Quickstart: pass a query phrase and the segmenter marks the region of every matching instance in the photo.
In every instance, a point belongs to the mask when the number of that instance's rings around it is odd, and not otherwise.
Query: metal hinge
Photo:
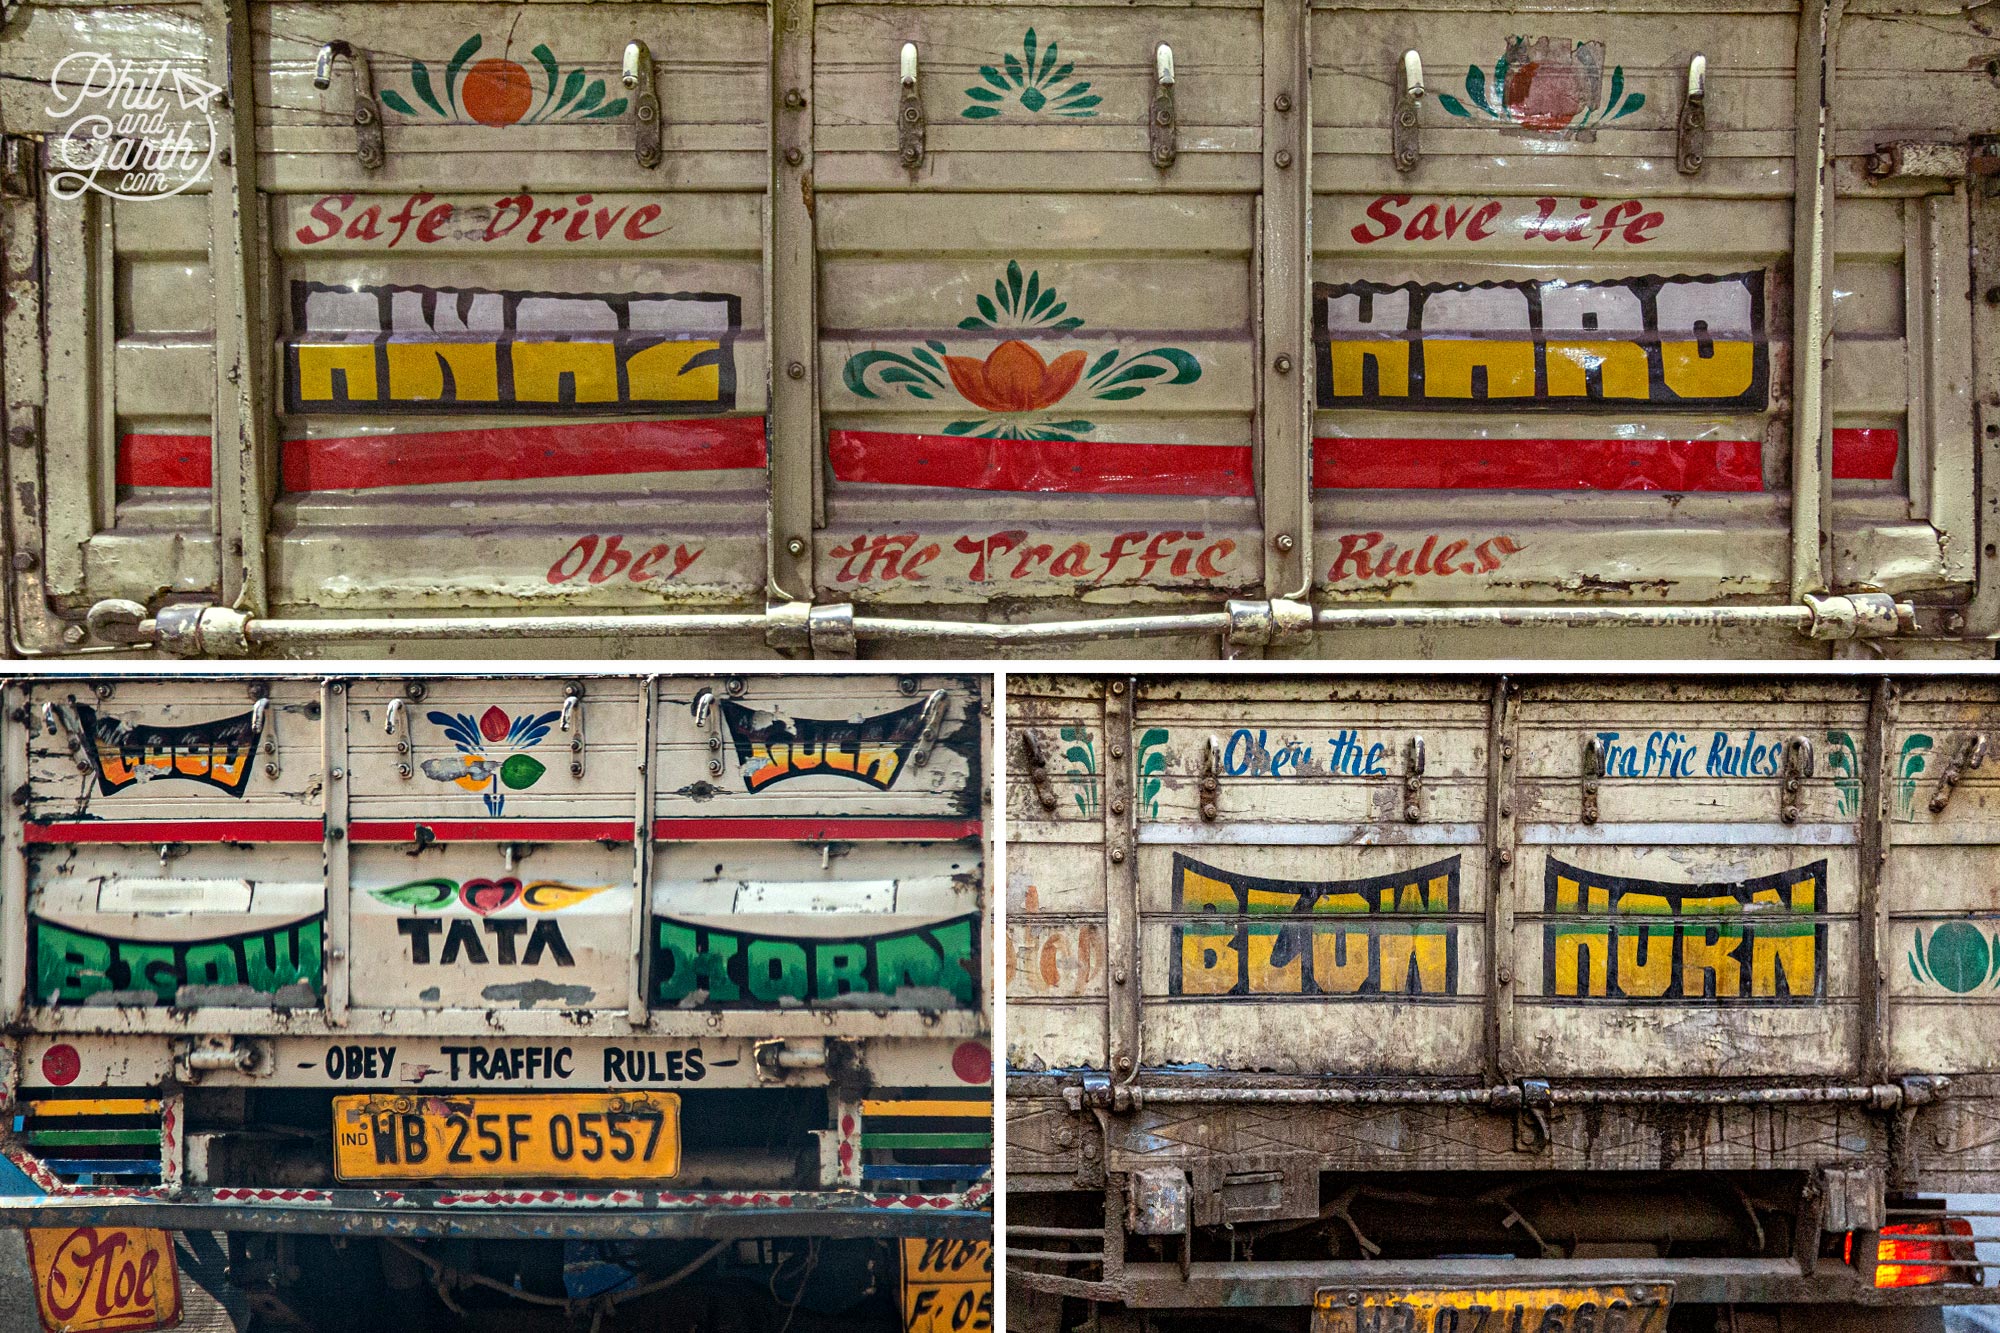
[[[637,164],[644,169],[657,168],[662,158],[662,114],[656,86],[654,63],[648,46],[643,41],[633,40],[625,47],[620,80],[631,95],[635,132],[634,154]]]
[[[1605,768],[1605,751],[1601,740],[1595,736],[1588,736],[1584,740],[1581,773],[1582,822],[1587,825],[1597,824],[1599,817],[1599,791]]]
[[[931,691],[923,706],[919,733],[913,747],[910,760],[912,767],[919,768],[925,767],[936,741],[946,710],[948,695],[944,688]]]
[[[1219,816],[1219,779],[1221,768],[1222,743],[1219,737],[1210,734],[1204,743],[1200,783],[1200,815],[1203,821],[1212,822]]]
[[[32,199],[38,195],[39,160],[37,154],[37,141],[23,136],[9,135],[0,141],[0,198]]]
[[[1028,776],[1037,802],[1044,811],[1053,813],[1057,807],[1058,801],[1051,782],[1046,759],[1040,740],[1032,731],[1024,730],[1020,733],[1023,747],[1029,766]]]
[[[849,659],[855,656],[854,606],[848,603],[820,605],[799,601],[770,604],[766,612],[766,638],[771,647],[783,650],[806,650],[814,659]]]
[[[1277,646],[1303,647],[1310,642],[1314,627],[1314,608],[1307,602],[1278,598],[1269,600],[1232,599],[1225,604],[1228,621],[1226,640],[1229,649],[1258,648]]]
[[[1677,169],[1681,174],[1694,175],[1700,172],[1704,163],[1706,140],[1706,57],[1698,53],[1691,57],[1688,68],[1684,97],[1677,128]]]
[[[583,700],[586,692],[583,684],[577,680],[566,683],[560,717],[560,731],[570,734],[571,770],[572,778],[581,779],[585,772],[584,758],[585,746],[584,735]]]
[[[1401,172],[1412,172],[1421,162],[1419,105],[1425,93],[1423,69],[1419,51],[1412,49],[1405,52],[1401,60],[1399,76],[1395,82],[1396,95],[1392,116],[1392,157],[1395,168]]]
[[[901,48],[899,72],[898,140],[900,161],[905,168],[914,171],[923,164],[926,153],[927,126],[918,82],[918,50],[913,42],[905,42]]]

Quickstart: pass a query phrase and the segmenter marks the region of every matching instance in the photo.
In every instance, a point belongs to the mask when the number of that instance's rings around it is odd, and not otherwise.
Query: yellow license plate
[[[335,1174],[340,1181],[443,1179],[615,1181],[670,1178],[680,1165],[680,1099],[676,1093],[641,1092],[616,1094],[513,1095],[397,1094],[335,1097]]]
[[[993,1251],[991,1241],[960,1239],[902,1239],[901,1281],[905,1333],[989,1333],[993,1328]]]
[[[1312,1333],[1664,1333],[1672,1296],[1672,1283],[1592,1287],[1579,1286],[1500,1288],[1393,1289],[1338,1287],[1320,1289],[1316,1295]]]

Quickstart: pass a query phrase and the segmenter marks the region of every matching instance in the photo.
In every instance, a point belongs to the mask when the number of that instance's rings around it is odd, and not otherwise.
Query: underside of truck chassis
[[[1326,1311],[1372,1290],[1562,1288],[1604,1301],[1672,1292],[1665,1323],[1646,1323],[1583,1304],[1528,1333],[1610,1333],[1614,1328],[1773,1333],[1794,1329],[1940,1330],[1942,1305],[1988,1301],[1975,1246],[1997,1233],[1993,1213],[1945,1206],[1946,1182],[1922,1166],[1924,1155],[1954,1144],[1970,1125],[1943,1080],[1911,1080],[1874,1089],[1729,1088],[1565,1089],[1573,1100],[1549,1099],[1541,1088],[1320,1089],[1211,1086],[1188,1102],[1139,1086],[1114,1100],[1107,1080],[1016,1076],[1009,1094],[1009,1327],[1017,1333],[1250,1327],[1324,1331],[1374,1324],[1330,1321]],[[1414,1324],[1380,1323],[1380,1333],[1434,1333],[1421,1315]],[[1434,1324],[1469,1333],[1477,1323]]]

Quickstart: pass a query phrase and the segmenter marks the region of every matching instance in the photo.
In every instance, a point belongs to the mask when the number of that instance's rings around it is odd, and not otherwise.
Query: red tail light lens
[[[1942,1217],[1886,1225],[1881,1232],[1875,1280],[1876,1287],[1909,1287],[1952,1282],[1976,1282],[1978,1278],[1971,1223],[1964,1218]]]

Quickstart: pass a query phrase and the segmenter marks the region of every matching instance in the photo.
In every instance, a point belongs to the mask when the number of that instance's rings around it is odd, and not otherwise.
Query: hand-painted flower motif
[[[582,66],[564,73],[547,44],[536,45],[531,52],[543,76],[541,89],[527,67],[503,55],[472,61],[483,45],[483,37],[476,33],[458,48],[444,69],[442,97],[424,60],[411,60],[409,80],[411,95],[385,86],[378,95],[383,103],[404,116],[416,119],[467,120],[494,128],[516,124],[588,119],[608,119],[624,114],[628,104],[624,97],[604,101],[608,87],[604,79],[592,79]]]
[[[1082,80],[1065,83],[1074,70],[1073,62],[1058,63],[1058,43],[1051,39],[1040,52],[1038,65],[1037,34],[1032,27],[1025,34],[1020,55],[1005,54],[999,68],[987,64],[978,70],[983,81],[964,90],[971,103],[960,111],[962,119],[989,119],[999,117],[1010,99],[1031,115],[1043,113],[1074,119],[1094,117],[1102,97],[1088,93],[1092,83]]]
[[[992,413],[1014,413],[1038,411],[1058,402],[1074,388],[1084,369],[1087,354],[1077,349],[1062,354],[1051,365],[1029,344],[1016,339],[1002,343],[982,361],[970,357],[948,356],[943,359],[953,384],[966,399]]]
[[[1198,358],[1183,349],[1163,347],[1130,354],[1110,348],[1091,361],[1087,350],[1071,348],[1050,360],[1025,338],[1005,338],[982,357],[950,354],[945,342],[933,339],[904,353],[873,349],[850,356],[842,375],[848,390],[863,398],[878,399],[896,390],[926,402],[951,391],[988,416],[947,422],[943,434],[981,438],[1075,441],[1096,428],[1088,419],[1030,419],[1079,391],[1098,402],[1134,399],[1152,388],[1191,384],[1203,374]],[[1084,320],[1070,314],[1051,283],[1045,286],[1038,271],[1024,272],[1017,261],[1009,261],[1004,278],[995,281],[992,298],[980,293],[973,298],[978,313],[961,318],[957,328],[971,333],[1030,332],[1040,339],[1082,329]]]
[[[455,760],[426,760],[421,768],[432,780],[452,782],[468,791],[481,793],[488,813],[497,816],[503,812],[505,789],[522,790],[532,787],[547,770],[543,762],[524,752],[541,742],[561,715],[556,711],[512,717],[494,705],[476,719],[466,714],[433,710],[426,715],[429,721],[442,728],[459,753]],[[492,753],[502,749],[514,751],[496,759]]]
[[[1626,93],[1623,65],[1612,69],[1608,97],[1603,94],[1603,43],[1512,36],[1489,77],[1479,66],[1469,66],[1464,84],[1466,101],[1440,92],[1437,102],[1448,114],[1465,119],[1483,118],[1543,134],[1573,138],[1587,136],[1596,126],[1628,116],[1645,107],[1644,93]]]
[[[457,902],[478,915],[485,916],[519,902],[528,911],[539,913],[556,912],[606,891],[609,886],[574,886],[555,881],[535,881],[525,886],[515,877],[473,878],[462,883],[445,878],[428,878],[370,892],[377,901],[426,913],[442,911]]]
[[[1953,994],[1966,994],[1990,984],[2000,987],[2000,950],[1986,931],[1969,921],[1946,921],[1935,926],[1927,938],[1921,929],[1915,932],[1915,945],[1906,957],[1911,973],[1919,982],[1937,986]]]

